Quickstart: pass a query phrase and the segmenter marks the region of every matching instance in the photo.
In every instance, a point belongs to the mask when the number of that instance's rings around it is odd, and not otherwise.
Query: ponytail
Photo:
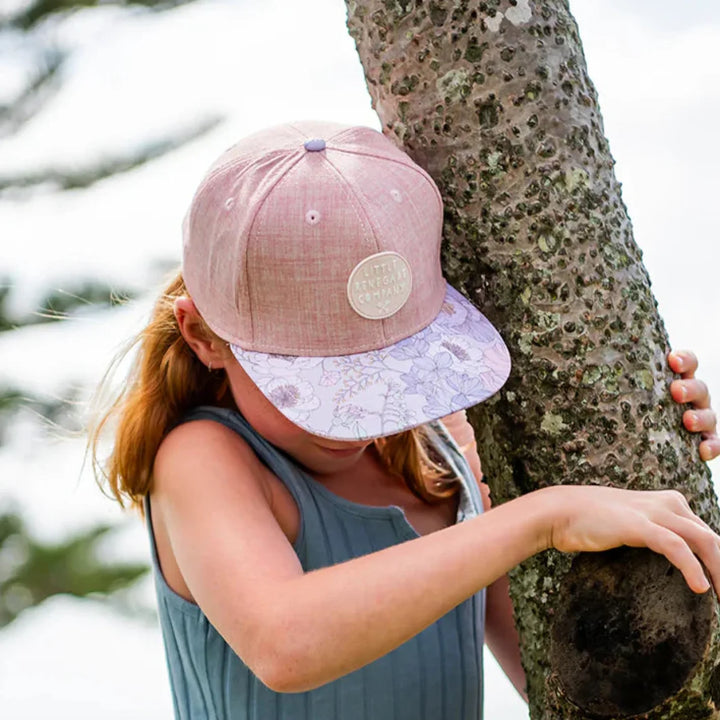
[[[90,424],[87,450],[91,456],[93,470],[99,485],[106,484],[114,498],[124,507],[127,501],[142,514],[144,496],[151,490],[154,459],[161,442],[186,412],[199,405],[214,405],[237,410],[224,371],[208,371],[182,336],[174,314],[175,298],[189,296],[182,274],[178,272],[156,302],[148,325],[114,358],[95,395],[95,406],[101,404],[115,370],[136,346],[137,351],[126,382],[108,408],[99,410]],[[423,429],[419,427],[373,441],[381,459],[388,470],[401,477],[416,496],[429,503],[439,502],[457,492],[458,482],[429,453],[430,444]],[[101,436],[108,425],[115,425],[113,449],[105,462],[98,459]],[[218,337],[205,325],[201,329],[208,340]]]
[[[181,273],[177,273],[156,302],[148,325],[115,357],[96,394],[97,403],[109,386],[113,372],[134,347],[137,351],[127,381],[111,405],[90,424],[88,446],[96,479],[105,482],[115,499],[124,507],[127,500],[142,513],[142,499],[151,489],[153,462],[160,443],[185,412],[198,405],[234,406],[224,372],[211,372],[200,361],[181,335],[173,310],[175,298],[188,295]],[[99,461],[98,454],[101,435],[110,421],[116,421],[113,450],[105,462]],[[206,325],[202,330],[210,338],[215,336]]]

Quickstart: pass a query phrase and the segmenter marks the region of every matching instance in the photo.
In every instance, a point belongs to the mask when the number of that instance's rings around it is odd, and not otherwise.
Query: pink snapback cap
[[[271,403],[291,421],[314,435],[341,440],[360,440],[397,433],[483,401],[502,387],[510,372],[510,355],[498,332],[474,306],[444,280],[439,262],[443,214],[441,196],[429,175],[382,134],[371,129],[320,122],[296,122],[255,133],[228,149],[210,168],[196,192],[183,225],[183,276],[189,291],[207,324],[231,346],[234,356]]]

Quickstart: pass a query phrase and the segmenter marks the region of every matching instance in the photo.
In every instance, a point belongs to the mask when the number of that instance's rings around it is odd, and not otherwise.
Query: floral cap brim
[[[314,435],[336,440],[360,440],[389,435],[423,424],[484,401],[500,389],[507,379],[511,368],[510,355],[500,335],[484,315],[456,290],[448,285],[445,300],[435,320],[419,332],[385,348],[350,355],[317,357],[300,357],[248,351],[231,344],[233,355],[270,402],[292,422]]]

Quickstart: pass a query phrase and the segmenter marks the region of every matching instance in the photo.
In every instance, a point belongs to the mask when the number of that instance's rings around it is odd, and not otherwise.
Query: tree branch
[[[167,138],[149,142],[139,149],[123,156],[103,160],[94,165],[76,170],[68,168],[45,168],[28,173],[0,176],[0,196],[11,191],[27,191],[31,189],[43,187],[49,190],[61,191],[88,187],[99,181],[123,172],[127,172],[141,166],[174,150],[186,143],[203,135],[216,127],[223,119],[215,115]]]
[[[26,31],[31,29],[47,18],[57,15],[64,14],[86,8],[105,6],[130,7],[135,6],[151,11],[163,11],[194,2],[194,0],[37,0],[26,7],[0,21],[0,30],[13,28]]]

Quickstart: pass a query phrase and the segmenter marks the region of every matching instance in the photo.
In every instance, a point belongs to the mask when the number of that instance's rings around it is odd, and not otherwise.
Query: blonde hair
[[[89,425],[87,450],[90,454],[96,479],[101,486],[107,485],[113,497],[124,507],[126,501],[142,514],[144,497],[151,489],[154,458],[163,439],[186,412],[199,405],[213,405],[237,410],[225,373],[209,372],[183,338],[176,320],[173,307],[176,298],[189,295],[182,276],[178,271],[156,302],[148,325],[117,354],[102,380],[95,396],[93,417]],[[375,445],[383,464],[393,473],[403,478],[410,490],[427,503],[437,502],[458,492],[458,481],[438,460],[430,456],[430,444],[424,429],[420,427],[376,440]],[[137,351],[127,380],[112,402],[101,408],[115,370],[135,346]],[[114,442],[110,455],[103,461],[99,456],[101,438],[110,425],[114,425]],[[209,339],[218,337],[202,322],[201,332]]]

